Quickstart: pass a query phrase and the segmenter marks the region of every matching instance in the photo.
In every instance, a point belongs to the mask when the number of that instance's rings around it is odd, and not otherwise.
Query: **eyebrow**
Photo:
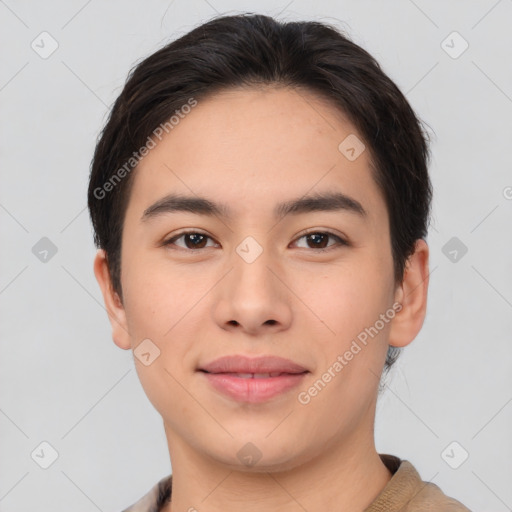
[[[274,207],[274,217],[278,218],[287,215],[296,215],[313,212],[344,211],[356,214],[364,219],[369,215],[360,202],[341,192],[324,192],[279,203]],[[181,212],[188,212],[199,215],[212,216],[217,216],[227,219],[231,219],[235,216],[227,204],[217,203],[204,197],[175,194],[170,194],[155,202],[144,211],[140,221],[144,222],[168,213]]]

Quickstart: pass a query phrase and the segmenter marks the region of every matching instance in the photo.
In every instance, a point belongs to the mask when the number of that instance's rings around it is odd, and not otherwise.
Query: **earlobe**
[[[389,345],[397,347],[403,347],[412,342],[419,332],[423,324],[426,312],[429,277],[429,247],[423,239],[416,240],[415,250],[408,260],[401,285],[396,289],[395,300],[401,304],[402,308],[395,316],[391,324],[389,339]]]
[[[112,337],[115,344],[121,348],[126,350],[131,349],[131,344],[126,319],[126,315],[124,307],[118,295],[113,288],[106,253],[103,249],[99,249],[94,260],[94,273],[100,287],[109,319],[112,329]]]

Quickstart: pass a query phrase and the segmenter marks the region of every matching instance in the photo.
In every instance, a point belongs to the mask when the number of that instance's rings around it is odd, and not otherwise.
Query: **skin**
[[[121,349],[132,350],[149,337],[161,353],[148,367],[133,358],[144,392],[163,418],[173,472],[172,511],[202,510],[215,511],[284,511],[365,510],[392,477],[376,452],[373,429],[379,380],[389,344],[400,348],[410,343],[422,327],[426,310],[428,279],[428,245],[419,239],[401,283],[394,283],[388,215],[385,202],[371,175],[369,147],[354,161],[349,161],[337,148],[342,140],[358,131],[332,105],[308,92],[287,88],[231,89],[202,101],[143,159],[136,172],[124,224],[121,256],[123,301],[113,292],[104,251],[99,249],[93,266],[112,326],[113,340]],[[219,357],[232,354],[275,355],[293,360],[310,370],[301,386],[261,404],[240,403],[217,393],[195,369]],[[339,190],[360,202],[368,213],[366,219],[349,211],[322,211],[282,217],[278,223],[271,213],[276,203],[316,192]],[[232,220],[176,211],[142,222],[141,217],[145,209],[170,192],[201,196],[226,204],[234,211]],[[297,393],[308,389],[348,349],[358,333],[372,325],[397,301],[403,308],[306,406],[298,402]],[[264,249],[261,255],[249,265],[235,249],[249,235]],[[261,451],[261,459],[252,467],[242,464],[236,453],[249,441]],[[161,243],[186,228],[209,236],[197,250],[188,236],[178,239],[172,247]],[[330,231],[350,244],[341,246],[336,238],[323,237],[327,252],[321,253],[303,231],[315,233]]]

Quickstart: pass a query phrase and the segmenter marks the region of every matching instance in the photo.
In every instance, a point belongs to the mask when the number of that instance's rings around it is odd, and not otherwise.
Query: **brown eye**
[[[320,251],[324,251],[329,250],[335,246],[344,245],[348,245],[347,242],[337,235],[329,232],[325,232],[315,231],[303,235],[296,240],[306,239],[307,247],[305,248],[311,248]],[[327,245],[329,238],[335,239],[338,243]]]
[[[211,237],[203,233],[195,231],[187,231],[174,236],[163,243],[164,246],[175,247],[185,250],[189,250],[193,251],[213,247],[207,245],[207,240],[213,240]],[[316,251],[327,251],[340,246],[348,246],[347,242],[339,236],[329,232],[315,231],[303,235],[296,240],[306,239],[306,249],[313,249]],[[329,244],[329,239],[334,239],[338,243]],[[179,244],[175,242],[183,238],[183,242]]]
[[[189,249],[193,250],[198,249],[203,249],[207,247],[205,244],[208,239],[212,238],[202,233],[193,231],[188,231],[175,236],[164,242],[163,245],[168,246],[176,245],[178,247],[185,249]],[[176,244],[175,242],[183,238],[184,245]]]

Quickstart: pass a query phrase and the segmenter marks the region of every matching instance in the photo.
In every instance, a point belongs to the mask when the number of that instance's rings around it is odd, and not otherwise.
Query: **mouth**
[[[205,372],[206,373],[211,373],[217,375],[224,375],[241,378],[248,379],[256,379],[271,378],[278,377],[284,375],[292,375],[291,373],[283,372],[259,373],[242,373],[230,372],[232,373],[224,372],[216,372],[218,373],[210,372]]]
[[[271,356],[252,358],[245,356],[228,356],[216,360],[198,369],[212,389],[235,401],[249,403],[262,403],[290,391],[302,382],[306,374],[311,373],[306,368],[290,360]]]

